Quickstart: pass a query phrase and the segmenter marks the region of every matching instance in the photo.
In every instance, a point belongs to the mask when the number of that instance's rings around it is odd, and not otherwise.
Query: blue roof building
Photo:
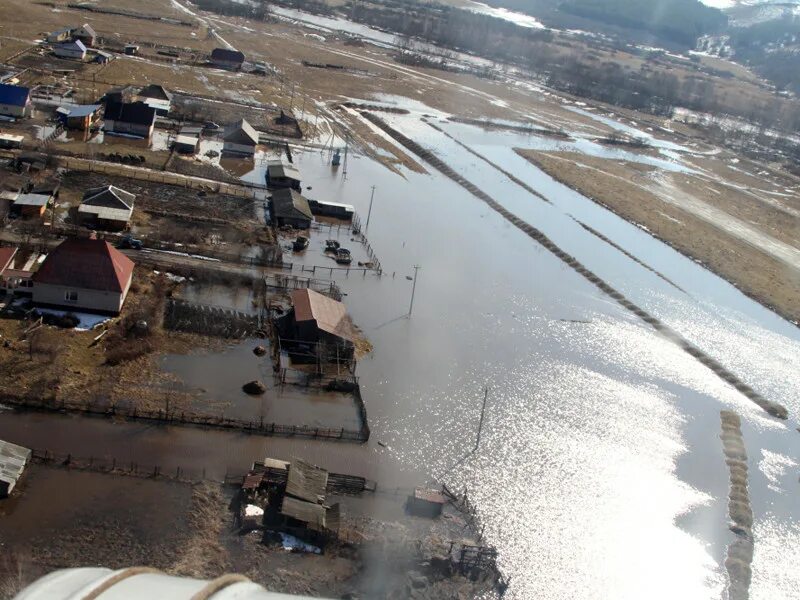
[[[8,84],[0,84],[0,115],[15,117],[23,117],[29,115],[31,103],[30,100],[30,88]]]

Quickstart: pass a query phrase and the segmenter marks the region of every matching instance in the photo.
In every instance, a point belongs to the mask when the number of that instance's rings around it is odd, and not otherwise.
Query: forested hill
[[[696,0],[567,0],[558,7],[562,11],[622,27],[639,29],[681,44],[693,45],[698,37],[705,34],[718,32],[727,26],[727,16],[719,10],[707,6]]]
[[[489,4],[528,14],[541,19],[545,24],[559,28],[586,28],[589,22],[603,24],[616,29],[623,28],[635,33],[632,39],[656,38],[684,47],[693,48],[698,37],[719,32],[727,26],[727,16],[720,10],[706,6],[698,0],[481,0]]]

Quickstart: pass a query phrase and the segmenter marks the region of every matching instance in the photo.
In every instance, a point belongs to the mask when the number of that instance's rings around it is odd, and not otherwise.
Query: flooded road
[[[637,228],[546,176],[514,153],[514,133],[481,131],[465,124],[437,124],[545,196],[552,204],[542,201],[412,114],[387,117],[393,126],[432,150],[455,170],[542,231],[606,281],[714,357],[759,392],[789,408],[789,421],[775,420],[685,352],[640,321],[488,207],[439,173],[397,175],[369,159],[351,155],[345,179],[323,153],[296,152],[296,162],[316,199],[352,204],[365,217],[372,185],[377,186],[368,235],[385,271],[383,278],[331,275],[344,289],[347,307],[376,349],[357,366],[373,436],[366,446],[283,440],[60,417],[0,413],[0,436],[13,442],[73,449],[78,443],[119,459],[202,465],[216,475],[264,456],[303,456],[339,472],[361,474],[378,481],[379,488],[409,487],[438,480],[468,493],[478,507],[488,542],[499,547],[501,568],[512,580],[506,598],[708,599],[723,597],[727,576],[723,562],[734,535],[728,528],[728,475],[719,434],[719,410],[739,412],[749,461],[755,544],[751,598],[770,600],[799,597],[800,503],[796,502],[800,392],[800,332],[741,292]],[[679,290],[579,225],[570,215],[584,222],[680,286]],[[456,469],[452,468],[474,445],[484,386],[490,387],[485,424],[478,451]],[[413,316],[408,315],[414,264],[420,265]]]

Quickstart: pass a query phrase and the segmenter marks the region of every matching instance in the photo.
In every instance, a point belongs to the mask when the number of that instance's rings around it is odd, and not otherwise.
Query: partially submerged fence
[[[235,310],[177,299],[170,299],[165,303],[164,320],[164,328],[172,330],[188,332],[229,339],[242,339],[258,335],[266,325],[266,321],[262,319],[260,313],[253,314]]]
[[[343,441],[353,443],[365,443],[369,437],[369,429],[356,431],[342,428],[327,428],[302,425],[289,425],[264,422],[263,417],[257,421],[228,418],[223,414],[219,416],[174,410],[151,410],[101,403],[59,400],[47,400],[7,396],[0,399],[3,404],[22,410],[114,418],[164,425],[191,426],[209,429],[226,430],[271,437],[294,437],[318,440]]]

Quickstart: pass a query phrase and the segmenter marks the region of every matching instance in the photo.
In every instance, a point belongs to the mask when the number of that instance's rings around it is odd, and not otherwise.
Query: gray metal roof
[[[313,503],[319,503],[324,499],[327,486],[328,476],[327,470],[309,464],[301,460],[294,460],[290,467],[287,481],[286,494]]]
[[[273,217],[293,218],[304,217],[312,220],[313,215],[307,200],[304,196],[292,189],[280,189],[272,192],[271,197]]]
[[[14,202],[14,206],[46,206],[52,196],[45,194],[41,194],[29,193],[27,194],[20,194]]]
[[[224,131],[223,140],[228,142],[257,145],[259,140],[258,132],[244,119],[240,120],[227,126]]]
[[[286,164],[281,161],[270,161],[267,166],[268,172],[270,177],[279,177],[288,178],[300,181],[301,177],[299,170],[293,164]]]

